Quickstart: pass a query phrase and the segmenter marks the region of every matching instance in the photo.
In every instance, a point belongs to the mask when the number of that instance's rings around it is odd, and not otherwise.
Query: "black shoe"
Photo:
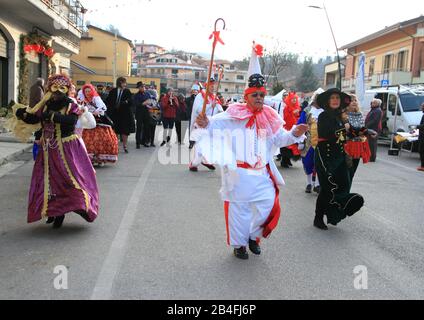
[[[288,159],[288,163],[287,163],[289,167],[292,167],[293,165],[291,161],[289,160]]]
[[[160,146],[163,147],[166,143],[166,141],[163,141]]]
[[[151,147],[155,148],[156,146],[156,145],[152,143],[150,146]]]
[[[282,156],[280,155],[278,155],[276,159],[277,161],[281,161],[282,160]]]
[[[196,167],[189,167],[189,170],[192,172],[198,172],[198,168]]]
[[[129,152],[127,148],[125,146],[124,148],[124,152],[128,154]]]
[[[281,163],[281,167],[286,168],[290,168],[290,167],[287,163],[282,160]]]
[[[50,224],[54,222],[55,218],[53,217],[48,217],[47,221],[46,219],[46,224]]]
[[[252,253],[256,255],[260,255],[261,253],[261,249],[258,243],[257,242],[257,241],[249,239],[249,248]]]
[[[320,186],[315,186],[313,190],[314,192],[319,194],[320,192]]]
[[[166,142],[170,142],[171,139],[170,136],[168,136]]]
[[[234,249],[234,254],[238,259],[247,260],[248,260],[249,256],[247,252],[246,247],[242,247],[238,249]]]
[[[364,204],[364,199],[361,195],[357,194],[350,199],[350,201],[346,207],[345,211],[347,215],[348,216],[352,216],[361,209]]]
[[[310,194],[311,192],[312,194],[312,185],[308,184],[310,185],[307,185],[305,192]]]
[[[141,148],[140,144],[137,144],[136,147],[136,149],[140,149]]]
[[[194,147],[195,143],[194,141],[190,141],[189,145],[189,149],[192,149]]]
[[[58,229],[62,227],[63,222],[65,218],[64,214],[63,216],[56,217],[54,220],[53,227],[54,229]]]
[[[151,147],[147,144],[143,144],[144,147],[148,148]]]
[[[212,165],[208,164],[202,162],[202,165],[208,168],[209,170],[214,171],[216,170],[216,167]]]
[[[323,218],[319,218],[315,217],[314,222],[314,226],[319,229],[324,230],[328,230],[328,228],[325,224],[323,220]]]

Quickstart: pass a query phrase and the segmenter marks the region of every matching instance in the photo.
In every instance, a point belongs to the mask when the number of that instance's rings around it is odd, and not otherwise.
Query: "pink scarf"
[[[229,114],[231,118],[239,120],[244,120],[248,119],[246,126],[246,128],[252,128],[256,123],[256,128],[258,133],[261,138],[270,137],[274,136],[283,126],[284,122],[274,109],[268,106],[264,105],[262,110],[258,111],[253,111],[250,107],[245,104],[234,104],[229,106],[226,112]]]

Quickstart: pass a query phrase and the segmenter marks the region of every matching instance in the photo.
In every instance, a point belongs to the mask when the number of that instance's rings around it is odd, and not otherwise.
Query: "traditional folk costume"
[[[105,104],[92,84],[85,84],[78,94],[78,100],[81,105],[87,107],[89,112],[93,114],[96,113],[95,117],[96,121],[96,127],[92,129],[84,129],[82,135],[89,156],[93,164],[97,164],[102,165],[106,163],[114,163],[118,160],[119,146],[117,137],[111,125],[110,125],[103,121],[107,108]],[[86,93],[86,89],[90,89],[91,93],[88,97]]]
[[[316,149],[315,160],[316,168],[321,186],[321,190],[316,203],[316,214],[314,224],[315,227],[325,230],[328,228],[323,221],[324,214],[327,216],[327,222],[333,225],[337,225],[342,220],[360,210],[364,203],[363,197],[360,194],[350,193],[351,181],[349,171],[346,160],[346,155],[344,145],[346,141],[346,129],[341,118],[341,109],[346,108],[350,103],[351,97],[337,89],[331,89],[319,95],[318,100],[318,104],[325,110],[320,115],[318,119],[318,131],[319,141]],[[334,110],[329,107],[329,101],[332,94],[340,95],[341,101],[341,105],[338,109]]]
[[[361,112],[350,112],[347,114],[350,127],[347,133],[347,142],[345,145],[345,151],[348,157],[348,165],[350,173],[350,179],[353,180],[355,174],[359,164],[361,158],[362,158],[364,165],[370,161],[371,153],[368,142],[366,136],[369,130],[365,126],[365,120]]]
[[[82,142],[74,132],[76,123],[78,119],[78,106],[67,96],[71,83],[67,77],[60,75],[56,75],[49,78],[48,83],[49,92],[43,100],[32,109],[19,108],[16,112],[17,118],[28,124],[41,126],[42,131],[41,144],[41,149],[35,161],[29,195],[28,222],[31,223],[48,217],[48,223],[54,222],[54,227],[59,227],[63,224],[64,215],[69,212],[76,212],[89,222],[93,222],[98,214],[98,205],[99,199],[95,172]]]
[[[284,128],[289,131],[296,125],[299,119],[301,110],[299,102],[299,98],[296,93],[290,92],[285,101],[285,106],[283,112],[284,117],[283,118],[285,122]],[[296,160],[300,160],[300,151],[298,150],[297,143],[280,149],[281,157],[281,166],[285,168],[292,166],[291,159]]]
[[[279,186],[284,185],[284,181],[279,172],[273,160],[276,149],[302,141],[305,137],[298,138],[283,128],[284,122],[274,109],[268,106],[264,105],[262,110],[254,111],[246,104],[237,103],[229,106],[227,111],[210,118],[208,127],[204,129],[195,129],[193,135],[197,140],[197,145],[201,153],[209,162],[220,165],[222,170],[222,187],[220,193],[224,202],[227,231],[227,243],[235,248],[234,253],[239,259],[247,259],[246,247],[248,246],[253,253],[260,254],[259,239],[269,237],[278,224],[281,212],[279,197]],[[264,86],[264,78],[259,74],[253,74],[249,79],[249,88],[245,90],[245,95],[259,91],[266,93]],[[256,70],[260,69],[258,62]]]
[[[312,98],[312,102],[310,106],[306,107],[302,112],[299,119],[298,124],[306,124],[309,126],[309,130],[306,134],[307,138],[303,143],[299,145],[299,149],[301,149],[302,162],[305,173],[307,177],[307,186],[305,192],[310,194],[314,189],[314,192],[319,193],[320,189],[319,179],[317,178],[315,166],[315,149],[318,143],[318,137],[317,124],[319,115],[324,111],[323,109],[316,107],[316,99],[320,93],[325,91],[319,88],[314,94]]]
[[[199,94],[196,97],[194,101],[191,116],[191,122],[190,133],[192,133],[194,129],[195,122],[197,118],[201,113],[203,108],[203,104],[206,97],[206,90],[201,90]],[[211,170],[215,170],[214,166],[208,163],[204,159],[195,144],[192,149],[191,154],[192,161],[191,159],[189,166],[190,171],[194,172],[198,171],[198,165],[202,164]],[[212,117],[220,113],[224,112],[222,107],[217,101],[217,97],[212,93],[210,93],[207,101],[205,114],[209,117]],[[211,82],[216,82],[212,77]],[[191,136],[190,138],[191,141],[195,141]]]

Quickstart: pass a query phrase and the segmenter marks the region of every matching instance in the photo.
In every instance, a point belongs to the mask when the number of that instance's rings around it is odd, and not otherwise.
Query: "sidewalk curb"
[[[24,153],[29,152],[31,151],[33,147],[32,145],[28,145],[28,146],[11,154],[6,157],[0,158],[0,166],[2,166],[12,161],[20,155],[21,155]]]

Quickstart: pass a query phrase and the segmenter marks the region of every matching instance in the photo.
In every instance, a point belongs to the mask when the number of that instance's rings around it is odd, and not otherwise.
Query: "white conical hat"
[[[262,73],[259,61],[259,57],[263,55],[262,50],[263,52],[263,47],[260,45],[253,42],[251,59],[250,60],[248,72],[247,76],[249,77],[254,74],[261,74],[262,76]]]

